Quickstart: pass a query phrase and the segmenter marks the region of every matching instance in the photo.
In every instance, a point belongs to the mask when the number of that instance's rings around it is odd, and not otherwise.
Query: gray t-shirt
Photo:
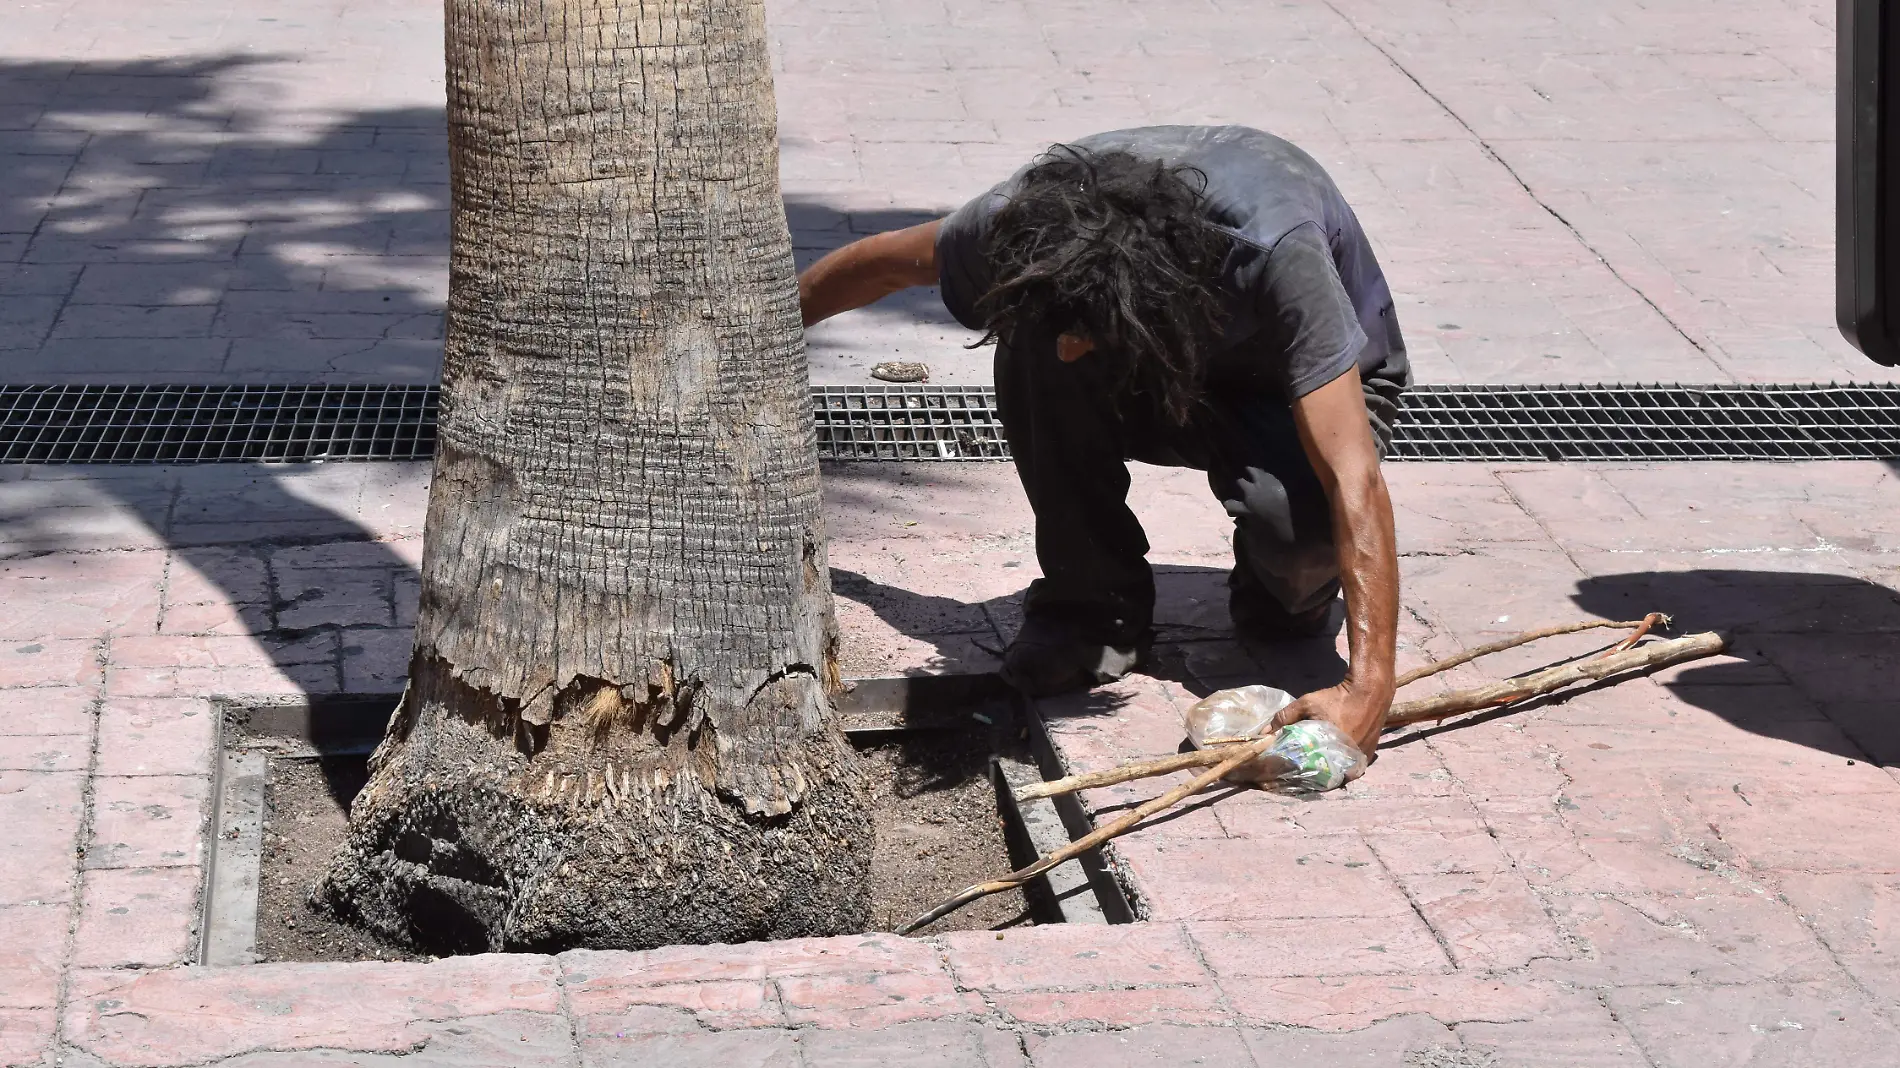
[[[1096,152],[1121,150],[1142,158],[1195,167],[1206,175],[1206,218],[1236,239],[1222,270],[1221,282],[1226,310],[1222,336],[1208,366],[1209,388],[1268,390],[1291,401],[1331,381],[1356,363],[1363,381],[1370,413],[1382,431],[1390,426],[1399,393],[1410,384],[1410,371],[1389,288],[1356,217],[1321,166],[1299,148],[1270,134],[1244,127],[1163,126],[1109,132],[1082,138],[1073,144]],[[968,329],[984,329],[975,307],[994,279],[982,250],[991,219],[1018,184],[1027,167],[968,203],[943,222],[936,245],[942,297],[951,314]]]

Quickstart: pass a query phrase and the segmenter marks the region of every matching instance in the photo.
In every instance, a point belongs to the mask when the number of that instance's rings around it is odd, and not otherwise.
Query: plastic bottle
[[[1271,749],[1227,775],[1227,781],[1252,783],[1271,790],[1289,793],[1316,793],[1334,789],[1360,776],[1367,765],[1366,758],[1335,725],[1321,720],[1300,720],[1277,731]],[[1289,693],[1262,684],[1218,691],[1193,705],[1184,716],[1188,737],[1197,749],[1226,742],[1253,740],[1270,728],[1275,715],[1295,700]]]

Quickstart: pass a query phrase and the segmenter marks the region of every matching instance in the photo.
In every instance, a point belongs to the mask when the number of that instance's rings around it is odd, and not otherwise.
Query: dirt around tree
[[[871,930],[892,931],[959,889],[1004,873],[1012,867],[988,769],[990,749],[987,739],[934,732],[861,749],[866,772],[878,786],[873,813],[877,844],[871,860]],[[257,936],[260,958],[267,961],[429,960],[307,906],[308,892],[324,875],[347,834],[347,805],[367,779],[365,757],[272,760],[267,788]],[[1022,892],[1012,891],[971,905],[927,929],[929,934],[1025,925],[1030,922]]]

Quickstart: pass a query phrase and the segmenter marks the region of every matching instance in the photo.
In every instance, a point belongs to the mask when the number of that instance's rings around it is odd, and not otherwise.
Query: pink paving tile
[[[509,1012],[412,1024],[410,1048],[397,1053],[346,1053],[335,1050],[250,1053],[232,1062],[247,1068],[301,1068],[345,1064],[352,1068],[397,1068],[415,1064],[454,1065],[458,1068],[574,1068],[576,1044],[571,1022],[557,1014]]]
[[[45,639],[10,645],[0,644],[0,689],[50,687],[95,689],[102,679],[102,643],[93,639]]]
[[[1897,804],[1893,794],[1871,791],[1828,794],[1753,788],[1744,780],[1740,791],[1713,786],[1696,792],[1693,803],[1715,833],[1741,853],[1751,871],[1855,871],[1885,873],[1900,872],[1900,836],[1867,834],[1868,828],[1882,826]]]
[[[1387,870],[1399,875],[1417,875],[1457,873],[1487,874],[1509,870],[1513,864],[1475,814],[1441,829],[1398,829],[1376,822],[1366,823],[1366,840]]]
[[[1406,1015],[1346,1034],[1297,1030],[1248,1029],[1242,1034],[1258,1066],[1345,1064],[1370,1068],[1409,1068],[1413,1065],[1434,1063],[1457,1064],[1462,1057],[1457,1035],[1439,1023],[1423,1015]]]
[[[798,1035],[803,1064],[851,1068],[881,1068],[894,1064],[914,1065],[918,1068],[1027,1068],[1020,1049],[1020,1038],[1011,1032],[971,1021],[910,1022],[879,1030],[808,1030]]]
[[[9,737],[0,747],[0,769],[28,771],[85,771],[90,760],[92,743],[90,735],[38,735]]]
[[[891,972],[784,976],[775,980],[787,1022],[795,1026],[877,1029],[911,1021],[981,1014],[986,1010],[980,996],[958,991],[954,983],[940,969],[929,972]]]
[[[1428,973],[1449,970],[1450,964],[1432,933],[1413,912],[1380,917],[1288,919],[1272,917],[1227,921],[1192,921],[1186,925],[1208,966],[1222,980],[1319,976]]]
[[[370,1052],[407,1050],[419,1037],[415,1023],[509,1012],[558,1013],[560,997],[552,958],[525,954],[459,957],[428,963],[271,964],[237,968],[75,973],[65,1016],[65,1032],[72,1045],[110,1064],[161,1066],[188,1065],[263,1049],[287,1051],[332,1048]]]
[[[1591,992],[1562,994],[1553,999],[1554,1004],[1535,1020],[1509,1023],[1470,1022],[1457,1025],[1456,1035],[1470,1049],[1503,1065],[1562,1065],[1566,1068],[1650,1068],[1650,1063],[1627,1030]]]
[[[30,1009],[0,1009],[0,1064],[13,1065],[37,1065],[45,1063],[43,1058],[52,1047],[57,1019],[57,1010],[50,1007]]]
[[[1818,1065],[1876,1064],[1891,1059],[1900,1037],[1881,1011],[1846,984],[1747,984],[1704,987],[1639,987],[1611,990],[1608,1003],[1660,1068],[1773,1068]]]
[[[1105,927],[1088,925],[1054,925],[994,934],[985,930],[944,935],[945,955],[960,987],[975,991],[1016,991],[1203,983],[1208,977],[1179,925],[1155,923]]]
[[[1401,578],[1407,604],[1421,611],[1436,629],[1473,645],[1543,626],[1574,621],[1579,614],[1571,599],[1581,574],[1563,551],[1530,543],[1506,543],[1488,546],[1480,553],[1443,557],[1412,557],[1401,560]],[[1513,662],[1502,655],[1480,663],[1485,668]],[[1546,652],[1544,646],[1523,653],[1526,657]]]
[[[0,1009],[27,1009],[53,1007],[57,1002],[58,988],[71,915],[69,905],[0,905],[0,974],[8,978],[0,987]]]
[[[651,1034],[698,1033],[706,1027],[692,1010],[676,1006],[644,1005],[628,1005],[617,1011],[580,1017],[577,1027],[579,1043],[584,1051],[612,1047],[619,1040]]]
[[[1638,772],[1658,783],[1689,782],[1706,779],[1761,789],[1838,794],[1861,793],[1891,794],[1899,801],[1892,778],[1863,759],[1849,764],[1860,753],[1835,724],[1821,719],[1798,719],[1750,728],[1733,725],[1712,714],[1686,714],[1665,725],[1651,727],[1611,725],[1576,727],[1537,722],[1526,725],[1526,735],[1552,752],[1565,773],[1577,781],[1580,795],[1594,782],[1613,782]]]
[[[1387,483],[1393,504],[1401,554],[1463,552],[1498,542],[1545,542],[1549,536],[1514,500],[1493,471],[1485,467],[1445,464],[1388,476]]]
[[[342,632],[340,645],[344,693],[400,693],[405,684],[414,643],[413,630],[403,628],[371,628],[353,627]]]
[[[1055,744],[1070,767],[1087,768],[1096,760],[1122,760],[1174,752],[1186,737],[1182,717],[1196,699],[1181,683],[1134,673],[1114,683],[1079,692],[1038,700],[1037,707]]]
[[[189,962],[195,950],[199,899],[204,870],[196,867],[168,867],[160,868],[121,868],[87,871],[84,876],[80,921],[74,947],[73,966],[81,968],[164,967]]]
[[[1342,790],[1309,798],[1277,798],[1285,803],[1286,823],[1314,835],[1338,833],[1362,833],[1369,836],[1418,834],[1432,832],[1448,835],[1462,834],[1478,823],[1478,812],[1472,802],[1462,797],[1386,798],[1355,798]],[[1274,795],[1247,795],[1250,800]]]
[[[230,636],[261,635],[273,629],[270,608],[265,604],[233,604],[222,602],[168,606],[159,628],[160,633],[168,635],[199,636]]]
[[[248,546],[229,547],[204,546],[172,551],[168,574],[165,601],[167,615],[183,606],[220,603],[265,604],[272,600],[268,569],[261,553]]]
[[[1386,917],[1410,912],[1410,905],[1357,836],[1306,836],[1297,834],[1275,839],[1183,840],[1160,841],[1133,836],[1117,843],[1118,852],[1129,870],[1142,903],[1150,919],[1251,919],[1268,910],[1285,917]]]
[[[119,868],[193,866],[202,862],[204,825],[210,814],[210,780],[204,776],[99,776],[94,779],[92,839],[86,851],[87,868]]]
[[[1661,983],[1833,980],[1840,972],[1816,937],[1800,923],[1792,909],[1765,894],[1740,892],[1696,898],[1591,895],[1552,897],[1548,909],[1577,951],[1572,959],[1541,961],[1533,967],[1534,974],[1589,985],[1627,985]]]
[[[1712,836],[1663,843],[1586,836],[1576,838],[1571,849],[1551,849],[1534,853],[1537,864],[1521,869],[1532,886],[1561,893],[1681,895],[1690,896],[1752,892],[1766,885],[1739,868],[1737,851]]]
[[[77,866],[75,851],[84,814],[84,775],[76,773],[55,773],[0,771],[0,855],[8,859],[0,868],[0,905],[69,901],[74,870]]]
[[[325,635],[292,643],[261,642],[248,637],[133,637],[116,640],[111,647],[112,674],[111,691],[116,696],[191,696],[302,693],[325,673],[334,681],[334,637]],[[331,681],[321,689],[334,691],[336,683]]]
[[[739,1031],[711,1034],[658,1034],[640,1033],[588,1036],[582,1041],[583,1064],[589,1067],[613,1065],[665,1065],[680,1068],[797,1068],[804,1063],[798,1052],[798,1036],[793,1031]]]
[[[217,712],[210,702],[199,698],[154,699],[113,698],[103,703],[99,713],[99,754],[96,772],[101,775],[209,775],[217,733]]]
[[[1514,969],[1538,958],[1568,958],[1572,953],[1539,899],[1522,877],[1513,872],[1408,875],[1399,878],[1421,914],[1447,948],[1454,963],[1460,968],[1487,971]]]
[[[921,638],[901,634],[858,613],[869,611],[848,607],[850,602],[838,602],[839,626],[850,638],[840,650],[840,667],[846,677],[878,677],[904,675],[975,674],[995,672],[1001,663],[994,640],[969,635],[943,635]]]
[[[571,1011],[586,1017],[588,1030],[598,1032],[625,1030],[648,1016],[643,1010],[654,1008],[681,1010],[686,1029],[696,1025],[715,1030],[735,1028],[783,1026],[785,1021],[774,989],[769,982],[755,980],[637,986],[592,980],[591,984],[567,985]]]
[[[1820,703],[1876,701],[1891,697],[1891,679],[1900,676],[1900,644],[1888,633],[1848,633],[1844,634],[1780,634],[1755,637],[1751,645],[1738,642],[1738,647],[1751,648],[1783,671],[1796,686]]]
[[[1457,785],[1459,792],[1474,799],[1549,798],[1564,790],[1570,783],[1559,767],[1557,752],[1512,727],[1516,725],[1502,719],[1462,727],[1432,736],[1429,744]]]
[[[92,727],[96,696],[90,689],[74,688],[59,689],[40,688],[31,690],[0,694],[0,737],[13,737],[90,734]]]
[[[1458,973],[1453,974],[1287,978],[1221,982],[1231,1004],[1244,1018],[1258,1023],[1336,1031],[1353,1031],[1392,1017],[1415,1013],[1427,1015],[1445,1025],[1476,1021],[1515,1022],[1535,1020],[1550,1012],[1559,994],[1555,986],[1515,976],[1487,978]]]
[[[276,568],[279,626],[290,629],[306,629],[320,626],[393,625],[392,570],[386,565],[376,567],[308,569]]]
[[[98,637],[109,633],[148,634],[155,632],[164,561],[160,554],[145,552],[110,552],[102,553],[58,553],[0,562],[0,600],[9,606],[5,620],[0,620],[0,642],[20,643],[33,640]]]
[[[268,551],[272,571],[280,575],[295,573],[298,577],[287,585],[280,576],[278,592],[282,599],[293,601],[304,588],[299,584],[320,582],[323,575],[332,574],[355,579],[357,573],[388,568],[399,563],[407,565],[409,561],[397,555],[393,543],[384,541],[353,541],[340,540],[314,545],[276,547]],[[426,492],[426,486],[418,486],[417,490]]]
[[[1026,1045],[1036,1068],[1144,1068],[1177,1065],[1227,1066],[1248,1064],[1252,1059],[1239,1032],[1231,1028],[1202,1028],[1167,1025],[1155,1025],[1101,1033],[1063,1034],[1029,1038]]]
[[[1030,1026],[1069,1028],[1085,1025],[1120,1028],[1159,1023],[1183,1025],[1216,1025],[1230,1023],[1234,1016],[1223,1007],[1221,991],[1211,985],[1109,990],[1045,991],[991,994],[989,1000],[1001,1014]]]
[[[1888,875],[1789,873],[1780,877],[1781,892],[1803,922],[1810,926],[1854,979],[1888,1003],[1900,1003],[1900,876]]]
[[[802,939],[739,945],[676,946],[641,952],[576,950],[560,955],[565,985],[573,985],[580,994],[596,989],[604,991],[610,1007],[616,990],[629,987],[717,981],[760,980],[785,976],[840,975],[882,972],[942,972],[937,950],[927,942],[885,934]]]

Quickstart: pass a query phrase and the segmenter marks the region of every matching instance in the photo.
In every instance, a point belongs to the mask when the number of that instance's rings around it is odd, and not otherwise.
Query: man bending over
[[[1235,521],[1230,613],[1241,632],[1281,640],[1323,634],[1343,586],[1351,666],[1342,684],[1305,696],[1280,719],[1325,718],[1372,753],[1393,695],[1398,586],[1393,517],[1380,467],[1398,397],[1411,379],[1389,289],[1354,214],[1319,164],[1297,147],[1261,131],[1231,127],[1150,127],[1100,134],[1052,149],[943,220],[867,238],[825,256],[799,278],[804,321],[808,326],[908,287],[936,284],[955,319],[995,342],[995,385],[1005,434],[1036,521],[1036,550],[1042,573],[1027,592],[1024,627],[1005,653],[1003,674],[1016,688],[1038,696],[1115,679],[1138,664],[1152,640],[1154,585],[1144,532],[1126,503],[1129,460],[1199,469]]]

